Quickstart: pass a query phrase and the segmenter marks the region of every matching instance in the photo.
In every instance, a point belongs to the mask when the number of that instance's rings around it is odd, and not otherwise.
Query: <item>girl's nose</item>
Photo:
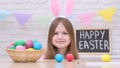
[[[58,38],[63,38],[62,34],[60,34],[59,33]]]

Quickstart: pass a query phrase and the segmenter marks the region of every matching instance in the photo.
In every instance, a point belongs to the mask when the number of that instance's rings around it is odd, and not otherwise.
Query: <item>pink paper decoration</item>
[[[89,12],[87,13],[78,15],[78,17],[82,23],[83,22],[85,24],[89,24],[91,22],[93,17],[94,17],[95,13],[96,12]]]

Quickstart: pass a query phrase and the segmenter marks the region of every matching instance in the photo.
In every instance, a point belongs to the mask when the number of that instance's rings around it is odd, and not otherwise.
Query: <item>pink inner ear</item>
[[[74,0],[66,0],[65,9],[65,14],[68,18],[72,13],[74,2]]]
[[[52,13],[54,16],[58,16],[59,14],[60,9],[59,8],[59,0],[50,0],[50,6]]]

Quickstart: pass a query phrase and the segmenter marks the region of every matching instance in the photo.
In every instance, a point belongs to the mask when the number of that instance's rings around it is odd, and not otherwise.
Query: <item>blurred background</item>
[[[120,19],[119,21],[120,15],[120,0],[73,0],[75,1],[70,3],[74,5],[67,5],[66,2],[68,0],[58,0],[59,2],[59,12],[57,11],[52,12],[51,10],[55,8],[56,7],[50,7],[50,0],[0,0],[0,56],[5,55],[6,55],[5,47],[9,45],[17,40],[21,39],[26,41],[29,40],[36,40],[42,43],[43,47],[46,48],[47,44],[47,38],[50,21],[56,16],[63,16],[69,18],[71,21],[75,30],[80,29],[110,29],[110,36],[111,54],[113,58],[120,58],[120,44],[119,46],[120,38],[120,30],[119,32],[120,26]],[[97,56],[91,55],[92,56],[84,55],[80,55],[81,58],[97,58]],[[109,13],[108,17],[106,19],[104,15],[107,13]],[[71,8],[66,9],[67,6],[71,6]],[[87,22],[85,19],[83,18],[87,18]],[[55,14],[55,13],[59,13],[60,14]],[[71,12],[67,12],[67,11],[71,11]],[[69,17],[66,16],[69,15]],[[70,15],[68,14],[70,13]],[[102,12],[103,11],[105,12]],[[99,58],[99,55],[98,56]]]

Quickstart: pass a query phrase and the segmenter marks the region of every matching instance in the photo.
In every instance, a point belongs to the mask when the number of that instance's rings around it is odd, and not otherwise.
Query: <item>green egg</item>
[[[16,46],[20,45],[24,46],[25,45],[25,41],[23,40],[17,40],[14,44],[14,48],[16,48]]]
[[[10,46],[9,50],[10,49],[11,50],[15,50],[14,46]]]

